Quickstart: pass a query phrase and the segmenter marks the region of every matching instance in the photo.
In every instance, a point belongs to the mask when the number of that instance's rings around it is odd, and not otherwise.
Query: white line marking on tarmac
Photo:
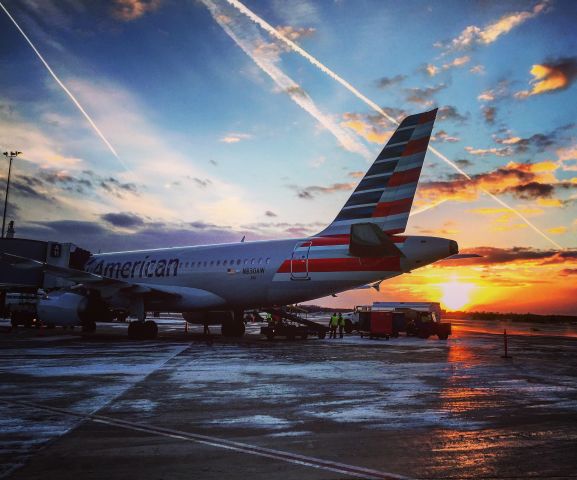
[[[205,435],[159,427],[123,420],[96,414],[82,414],[59,408],[22,401],[16,401],[0,399],[1,403],[23,406],[53,413],[57,413],[75,417],[89,421],[171,438],[199,443],[215,447],[273,459],[295,464],[366,479],[385,480],[407,480],[408,477],[396,474],[369,469],[297,454],[219,438]]]

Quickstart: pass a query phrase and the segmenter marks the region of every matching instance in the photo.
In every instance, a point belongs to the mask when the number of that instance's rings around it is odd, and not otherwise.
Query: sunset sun
[[[440,285],[443,293],[441,300],[444,307],[450,310],[457,310],[467,305],[470,301],[470,292],[476,287],[472,284],[459,282],[457,278],[452,278],[451,281]]]

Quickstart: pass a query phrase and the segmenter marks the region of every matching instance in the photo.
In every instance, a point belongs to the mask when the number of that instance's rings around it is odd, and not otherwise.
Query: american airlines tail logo
[[[143,260],[119,262],[106,262],[103,260],[96,262],[95,258],[88,262],[86,266],[86,271],[109,278],[124,279],[162,277],[177,277],[180,264],[179,258],[165,259],[154,259],[150,260],[148,254]]]

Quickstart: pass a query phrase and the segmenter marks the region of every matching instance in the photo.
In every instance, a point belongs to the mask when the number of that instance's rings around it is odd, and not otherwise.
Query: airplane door
[[[309,280],[309,257],[311,242],[307,242],[296,245],[293,251],[291,259],[291,280]]]

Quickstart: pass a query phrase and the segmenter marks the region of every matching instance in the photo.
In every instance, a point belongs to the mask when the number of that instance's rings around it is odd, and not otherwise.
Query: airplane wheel
[[[352,333],[353,329],[353,324],[351,320],[349,319],[345,319],[344,331],[348,334]]]
[[[139,335],[139,333],[141,329],[140,324],[142,322],[130,322],[128,326],[128,337],[132,339],[137,339]]]
[[[156,323],[157,322],[152,321],[148,321],[144,322],[143,328],[145,333],[145,338],[149,339],[153,339],[157,338],[158,334],[158,327]]]

